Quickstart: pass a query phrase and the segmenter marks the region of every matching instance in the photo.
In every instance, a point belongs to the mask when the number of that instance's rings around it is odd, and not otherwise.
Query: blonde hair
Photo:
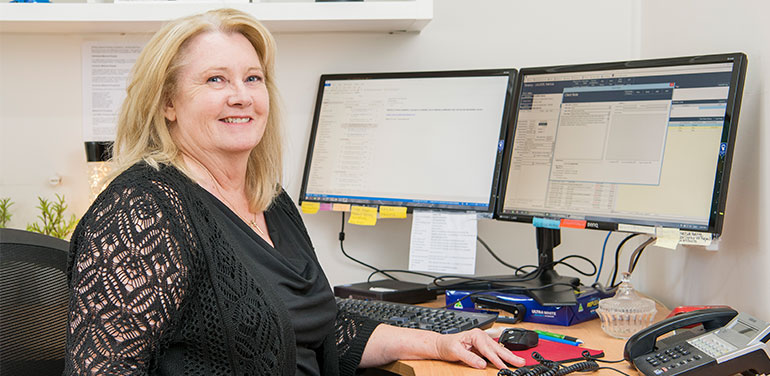
[[[127,88],[127,95],[122,105],[118,119],[116,139],[113,148],[113,173],[109,178],[113,178],[137,162],[143,161],[158,170],[160,164],[171,164],[192,178],[177,146],[172,139],[163,110],[176,90],[178,75],[184,63],[184,50],[190,40],[201,34],[209,32],[239,33],[246,37],[255,49],[264,71],[269,100],[271,105],[263,137],[249,156],[246,175],[246,192],[251,210],[266,210],[280,190],[282,167],[282,156],[279,101],[274,74],[275,53],[276,49],[274,39],[267,29],[248,14],[234,9],[218,9],[201,14],[189,16],[168,23],[155,34],[141,52],[132,70],[132,78]]]

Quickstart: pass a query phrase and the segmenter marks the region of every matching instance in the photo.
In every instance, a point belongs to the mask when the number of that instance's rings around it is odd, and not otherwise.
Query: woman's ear
[[[165,118],[170,122],[172,122],[176,121],[176,114],[175,109],[171,100],[172,99],[168,99],[163,109],[163,113]]]

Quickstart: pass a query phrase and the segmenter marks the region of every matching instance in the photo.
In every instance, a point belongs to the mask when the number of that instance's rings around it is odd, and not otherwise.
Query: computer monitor
[[[456,71],[352,74],[329,74],[321,75],[301,190],[300,201],[378,206],[384,205],[406,207],[409,212],[415,209],[443,210],[485,213],[491,217],[494,212],[503,145],[512,105],[515,70],[510,69]]]
[[[747,62],[743,53],[521,69],[516,89],[515,115],[506,142],[496,219],[535,224],[538,245],[539,277],[527,282],[530,287],[547,287],[535,291],[539,299],[555,305],[574,302],[574,294],[561,284],[577,284],[578,279],[559,276],[553,269],[553,248],[560,243],[559,229],[564,227],[647,233],[654,234],[662,228],[673,228],[717,237],[721,233],[740,104]]]

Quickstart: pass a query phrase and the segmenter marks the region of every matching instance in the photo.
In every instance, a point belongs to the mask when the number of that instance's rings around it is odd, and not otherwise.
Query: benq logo
[[[586,228],[600,229],[599,228],[599,224],[595,222],[587,222],[586,224]]]

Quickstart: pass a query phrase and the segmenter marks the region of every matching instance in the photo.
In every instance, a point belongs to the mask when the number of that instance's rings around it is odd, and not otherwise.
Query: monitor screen
[[[670,227],[682,230],[720,234],[742,90],[747,61],[744,54],[731,54],[582,65],[521,69],[516,89],[515,115],[506,146],[497,217],[506,220],[530,222],[550,228],[571,227],[654,233],[655,227]]]
[[[491,70],[321,75],[300,197],[300,201],[370,205],[406,206],[410,212],[414,208],[490,213],[494,211],[503,145],[512,104],[515,69]]]

